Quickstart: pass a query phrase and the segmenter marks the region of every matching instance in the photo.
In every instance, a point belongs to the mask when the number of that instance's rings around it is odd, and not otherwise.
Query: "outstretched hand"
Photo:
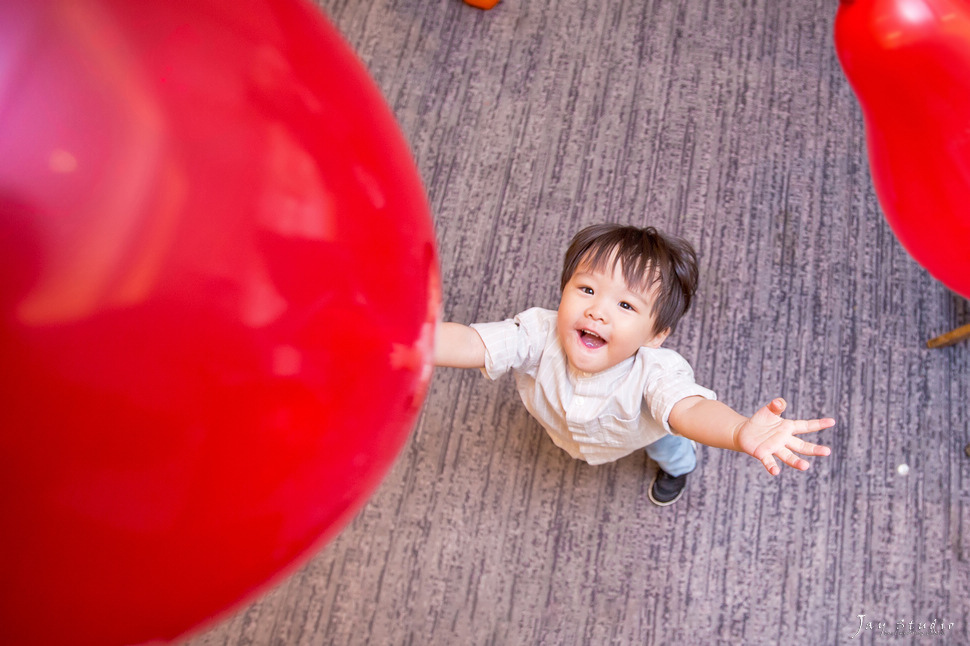
[[[828,456],[831,451],[828,447],[811,443],[798,438],[799,434],[814,432],[833,426],[836,420],[829,418],[810,420],[787,420],[780,417],[788,405],[783,398],[776,398],[738,426],[734,433],[734,441],[739,450],[752,456],[760,461],[772,476],[778,475],[781,470],[776,461],[775,456],[789,466],[801,470],[807,470],[811,464],[794,453],[811,456]]]

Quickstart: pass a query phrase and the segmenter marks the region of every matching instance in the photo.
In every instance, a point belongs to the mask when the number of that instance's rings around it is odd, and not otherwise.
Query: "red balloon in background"
[[[117,644],[172,639],[250,597],[329,539],[363,504],[403,445],[427,389],[439,293],[434,236],[421,183],[394,119],[360,63],[316,9],[304,1],[8,0],[0,6],[0,439],[0,644]]]
[[[865,123],[873,183],[888,222],[907,251],[939,281],[970,299],[970,5],[964,0],[842,0],[835,19],[835,45],[843,69],[860,102]]]

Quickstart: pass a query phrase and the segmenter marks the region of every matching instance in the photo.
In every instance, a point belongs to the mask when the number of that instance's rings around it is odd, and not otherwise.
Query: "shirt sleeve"
[[[533,308],[505,321],[490,323],[481,323],[470,325],[483,340],[486,351],[485,365],[482,371],[485,376],[493,380],[512,370],[527,371],[537,366],[549,335],[550,318],[547,310]],[[551,320],[551,325],[555,325],[554,316]]]
[[[669,414],[676,403],[687,397],[698,396],[713,400],[718,399],[715,392],[696,383],[691,365],[680,355],[672,350],[661,350],[653,367],[651,377],[647,382],[644,398],[652,417],[661,424],[668,433],[678,434],[669,426]]]

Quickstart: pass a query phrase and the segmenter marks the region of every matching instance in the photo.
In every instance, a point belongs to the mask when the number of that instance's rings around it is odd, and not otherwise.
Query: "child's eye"
[[[579,288],[582,293],[589,295],[593,295],[593,289],[587,286],[582,286]]]
[[[620,302],[619,306],[624,309],[632,311],[636,311],[635,307],[629,303],[624,301],[625,302]]]

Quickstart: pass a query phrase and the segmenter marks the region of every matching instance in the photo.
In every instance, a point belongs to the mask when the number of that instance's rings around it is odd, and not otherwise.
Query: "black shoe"
[[[687,478],[688,474],[675,477],[671,476],[661,469],[660,469],[651,484],[648,494],[650,501],[659,506],[666,506],[672,504],[681,497],[686,487]]]

